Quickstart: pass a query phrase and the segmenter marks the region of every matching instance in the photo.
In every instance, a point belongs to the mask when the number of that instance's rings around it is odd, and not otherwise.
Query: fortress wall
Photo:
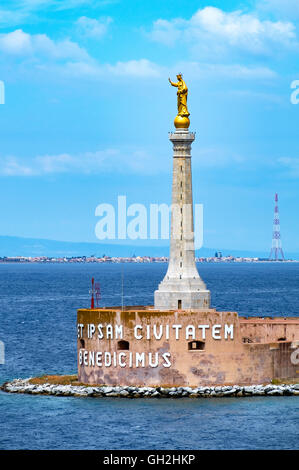
[[[217,312],[213,310],[190,312],[185,311],[171,312],[167,311],[133,310],[128,311],[96,309],[78,310],[78,373],[80,382],[91,384],[125,385],[144,386],[189,386],[235,384],[268,383],[273,377],[296,377],[296,367],[290,363],[290,355],[293,351],[291,343],[242,343],[243,333],[250,334],[257,330],[246,329],[236,312]],[[128,341],[130,349],[119,349],[119,341]],[[261,325],[258,333],[261,337],[263,331],[271,331],[271,326]],[[296,327],[289,330],[299,339],[298,323]],[[188,349],[192,343],[204,349]],[[154,335],[154,328],[157,336],[162,335],[158,340]],[[167,326],[170,332],[167,338]]]
[[[263,319],[259,318],[255,319],[251,317],[250,319],[240,319],[240,325],[242,338],[246,338],[250,342],[269,342],[284,341],[293,341],[298,340],[299,318],[294,317],[284,318]]]

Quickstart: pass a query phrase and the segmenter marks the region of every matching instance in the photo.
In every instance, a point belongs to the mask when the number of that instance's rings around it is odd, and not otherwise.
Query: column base
[[[161,310],[174,310],[203,309],[210,309],[210,290],[186,291],[174,291],[168,292],[166,291],[156,290],[154,294],[154,308]]]

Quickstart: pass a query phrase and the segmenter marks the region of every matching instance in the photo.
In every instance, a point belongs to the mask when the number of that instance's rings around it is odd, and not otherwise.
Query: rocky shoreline
[[[188,397],[192,398],[225,397],[271,396],[284,396],[299,395],[299,384],[289,384],[273,385],[275,384],[242,386],[235,385],[231,386],[203,386],[195,388],[187,387],[171,387],[167,388],[161,387],[145,387],[123,386],[96,386],[74,385],[63,385],[46,383],[37,385],[30,383],[30,378],[26,379],[16,379],[1,386],[1,390],[10,393],[18,393],[63,396],[90,397],[107,397],[130,398],[175,398]]]

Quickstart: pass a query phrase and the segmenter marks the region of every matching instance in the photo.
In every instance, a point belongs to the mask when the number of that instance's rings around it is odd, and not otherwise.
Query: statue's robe
[[[187,103],[187,99],[188,89],[184,81],[182,80],[176,84],[178,88],[177,95],[177,97],[178,115],[183,117],[187,117],[191,114],[188,112]]]

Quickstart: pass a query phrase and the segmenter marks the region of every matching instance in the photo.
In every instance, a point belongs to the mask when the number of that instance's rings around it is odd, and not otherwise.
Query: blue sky
[[[192,129],[198,135],[193,145],[193,185],[195,202],[204,204],[204,246],[225,249],[270,250],[275,191],[279,193],[283,247],[286,252],[299,252],[298,184],[299,170],[299,105],[290,104],[291,82],[299,79],[299,0],[214,1],[140,0],[26,0],[1,1],[0,12],[0,78],[5,84],[5,105],[0,105],[0,173],[1,209],[0,234],[74,241],[95,241],[95,206],[104,202],[115,204],[119,195],[126,195],[129,203],[170,203],[172,151],[168,138],[176,112],[175,90],[167,83],[169,75],[174,81],[177,71],[183,72],[189,89],[188,100]]]

